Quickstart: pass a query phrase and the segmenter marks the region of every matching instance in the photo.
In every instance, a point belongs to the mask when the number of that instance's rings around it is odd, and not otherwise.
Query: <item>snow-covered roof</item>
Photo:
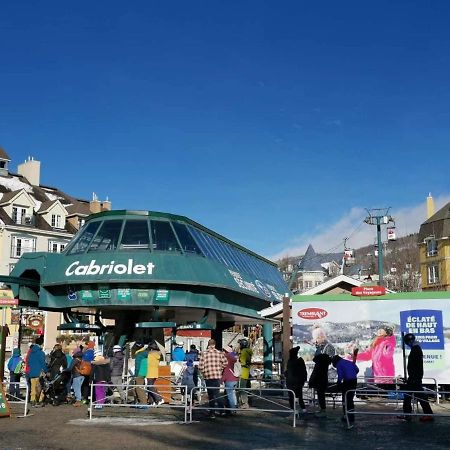
[[[32,193],[33,189],[31,185],[23,182],[17,178],[15,177],[0,177],[0,184],[10,191],[17,191],[23,189],[28,193]]]

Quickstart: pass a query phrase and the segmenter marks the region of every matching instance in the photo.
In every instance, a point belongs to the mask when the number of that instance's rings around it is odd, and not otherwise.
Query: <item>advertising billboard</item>
[[[424,299],[414,298],[408,299],[404,297],[349,300],[347,296],[341,301],[337,295],[328,301],[324,296],[315,296],[314,301],[292,300],[293,344],[300,346],[299,354],[303,357],[309,369],[313,366],[312,359],[318,349],[331,355],[336,354],[351,360],[354,349],[358,348],[357,364],[360,370],[359,374],[377,383],[389,383],[393,381],[389,377],[403,376],[403,357],[401,341],[401,333],[413,333],[423,349],[424,359],[424,382],[429,378],[436,378],[439,384],[450,384],[450,299]]]

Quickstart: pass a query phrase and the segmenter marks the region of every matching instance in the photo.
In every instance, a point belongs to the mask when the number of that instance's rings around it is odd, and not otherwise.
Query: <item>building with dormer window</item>
[[[92,201],[78,199],[69,195],[57,188],[41,184],[40,175],[41,163],[30,156],[24,163],[18,165],[17,173],[11,173],[10,168],[11,159],[4,149],[0,147],[0,275],[9,275],[20,257],[25,253],[40,251],[56,253],[62,252],[90,214],[112,209],[109,200],[103,202],[99,201],[95,193]]]
[[[419,251],[420,265],[422,284],[422,290],[435,290],[450,291],[450,201],[434,214],[431,212],[430,216],[425,222],[421,224],[419,234]]]

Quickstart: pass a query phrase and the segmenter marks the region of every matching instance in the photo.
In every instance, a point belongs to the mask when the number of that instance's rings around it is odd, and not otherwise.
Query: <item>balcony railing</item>
[[[17,225],[35,226],[35,217],[32,215],[28,215],[20,217],[14,218],[13,219]]]

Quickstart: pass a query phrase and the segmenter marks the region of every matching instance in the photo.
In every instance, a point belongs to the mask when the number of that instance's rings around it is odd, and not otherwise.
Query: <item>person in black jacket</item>
[[[67,368],[67,360],[66,355],[63,353],[61,344],[56,344],[53,349],[49,356],[50,356],[48,367],[49,378],[52,380],[63,371]]]
[[[326,417],[326,405],[325,394],[328,387],[328,374],[329,366],[331,363],[331,359],[329,355],[325,353],[321,353],[314,356],[313,361],[315,365],[310,377],[309,382],[309,387],[315,389],[316,391],[320,409],[320,411],[316,413],[316,417]]]
[[[416,342],[414,334],[408,333],[403,338],[405,344],[411,348],[408,358],[407,367],[408,376],[405,387],[403,389],[406,391],[423,391],[422,380],[424,372],[423,367],[423,353],[420,345]],[[410,394],[405,394],[403,404],[403,412],[409,414],[412,412],[412,407],[411,403],[413,395],[416,399],[417,398],[423,410],[424,414],[428,414],[420,418],[421,422],[433,421],[433,412],[429,403],[426,399],[425,395],[420,393]],[[403,416],[402,419],[407,421],[411,420],[411,416]]]
[[[303,400],[303,386],[307,379],[307,373],[305,363],[302,357],[298,357],[298,352],[300,348],[297,346],[289,350],[289,356],[286,373],[286,387],[294,392],[299,401],[299,405],[303,413],[306,412],[305,404]],[[294,397],[290,393],[289,398],[290,409],[294,407]]]

